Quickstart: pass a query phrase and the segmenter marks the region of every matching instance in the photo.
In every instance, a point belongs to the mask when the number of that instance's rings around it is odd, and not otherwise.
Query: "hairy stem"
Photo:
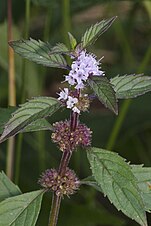
[[[51,209],[50,219],[49,220],[49,225],[47,226],[56,226],[57,224],[58,217],[61,201],[61,196],[57,196],[56,194],[53,194]]]
[[[57,196],[55,193],[53,194],[52,205],[50,215],[49,225],[47,226],[56,226],[59,212],[61,201],[61,196]],[[59,168],[59,175],[62,176],[64,175],[67,167],[69,163],[70,159],[72,155],[72,150],[67,150],[63,152]],[[76,129],[78,122],[79,115],[77,113],[71,112],[70,123],[71,132],[74,132]]]

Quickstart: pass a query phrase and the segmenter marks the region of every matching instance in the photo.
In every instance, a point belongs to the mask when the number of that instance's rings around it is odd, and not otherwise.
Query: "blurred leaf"
[[[103,34],[112,24],[117,17],[117,16],[111,18],[106,20],[102,20],[101,22],[97,23],[96,24],[91,26],[85,33],[82,37],[81,42],[81,44],[82,48],[86,48],[88,46],[92,44],[97,40],[99,36]]]
[[[37,63],[37,64],[41,64],[45,66],[52,67],[67,69],[67,63],[63,56],[59,54],[50,54],[52,49],[49,43],[45,43],[39,40],[39,41],[30,38],[30,40],[23,40],[13,41],[9,42],[9,44],[14,50],[17,53],[23,57],[27,59]]]
[[[0,138],[0,143],[2,142],[11,136],[13,136],[17,134],[25,128],[25,127],[38,119],[44,118],[48,116],[50,116],[61,107],[61,106],[58,100],[54,98],[48,97],[35,97],[24,104],[20,105],[20,108],[16,111],[14,113],[12,117],[7,123],[5,126],[4,130],[1,137]]]
[[[114,89],[116,93],[116,97],[120,99],[134,98],[136,97],[144,94],[151,91],[151,77],[147,76],[143,76],[142,74],[135,75],[133,74],[131,75],[117,76],[111,79],[110,81],[113,86]]]
[[[33,3],[37,5],[48,6],[52,5],[50,6],[52,6],[56,3],[57,5],[57,1],[55,0],[50,0],[52,1],[48,0],[32,0]]]
[[[6,11],[7,11],[7,2],[5,0],[1,0],[0,3],[0,22],[4,20]]]
[[[147,11],[150,18],[151,20],[151,2],[147,0],[143,1],[142,4],[144,4],[145,7]]]
[[[90,148],[87,153],[88,157],[91,167],[93,175],[98,184],[102,187],[103,192],[116,207],[117,209],[122,211],[123,213],[143,226],[147,226],[147,222],[146,218],[145,209],[142,198],[137,185],[137,181],[133,174],[129,165],[125,161],[125,160],[116,153],[105,150],[98,148]]]
[[[71,49],[73,49],[74,50],[77,44],[77,42],[73,35],[69,32],[68,33],[69,39],[71,47]]]
[[[4,201],[3,200],[0,204],[0,225],[3,226],[13,225],[18,226],[34,226],[36,223],[39,213],[41,205],[42,198],[44,191],[40,190],[38,191],[36,191],[19,195],[15,197],[9,198]]]
[[[112,86],[109,81],[106,77],[102,77],[94,76],[92,78],[88,80],[88,82],[91,88],[92,88],[94,92],[97,96],[100,101],[108,108],[116,114],[118,114],[118,109],[117,102],[114,89],[113,90]]]
[[[0,172],[0,202],[7,198],[14,196],[20,195],[21,193],[21,192],[18,186],[13,183],[5,174],[3,171],[1,174]]]
[[[144,167],[141,165],[132,165],[131,168],[132,166],[132,171],[136,178],[137,178],[139,189],[140,189],[142,198],[145,205],[145,210],[149,212],[151,211],[151,167]]]
[[[63,226],[61,225],[70,226],[83,226],[102,225],[106,226],[104,225],[110,226],[108,225],[116,226],[120,226],[125,225],[124,220],[123,220],[104,209],[103,207],[99,205],[97,206],[90,206],[86,204],[84,205],[73,203],[70,202],[70,205],[62,207],[62,214],[59,219],[60,219],[58,222],[58,226]],[[66,217],[69,216],[71,217]]]
[[[74,13],[80,10],[82,10],[88,8],[88,7],[93,6],[99,3],[99,4],[102,3],[107,2],[107,1],[107,0],[87,0],[88,1],[83,0],[79,1],[75,0],[69,0],[71,1],[70,5],[71,3],[71,12]],[[54,7],[55,5],[55,8],[58,12],[61,7],[61,2],[59,1],[53,0],[49,1],[51,0],[32,0],[33,3],[37,5],[48,6]],[[108,0],[109,2],[110,1],[112,0]]]

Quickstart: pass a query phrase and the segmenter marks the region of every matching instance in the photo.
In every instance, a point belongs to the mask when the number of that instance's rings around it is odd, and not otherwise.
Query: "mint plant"
[[[132,165],[116,153],[96,147],[91,147],[92,130],[80,121],[80,116],[90,109],[90,104],[96,96],[109,110],[118,115],[118,99],[122,99],[133,98],[151,91],[151,77],[140,74],[117,76],[111,79],[107,78],[106,73],[102,70],[101,65],[103,57],[98,61],[94,54],[87,52],[86,48],[97,40],[111,25],[115,21],[116,17],[102,21],[90,27],[83,35],[79,44],[70,32],[69,34],[70,50],[64,44],[60,43],[53,47],[48,43],[31,39],[27,40],[11,41],[9,44],[15,51],[23,57],[36,63],[49,67],[61,68],[66,70],[64,74],[64,81],[66,85],[64,89],[58,91],[58,98],[46,97],[36,97],[21,105],[12,115],[6,124],[0,138],[0,142],[3,142],[10,137],[23,132],[30,132],[40,130],[52,130],[51,139],[62,153],[62,157],[58,169],[46,169],[39,177],[38,182],[41,187],[40,190],[23,194],[17,186],[11,182],[3,172],[0,175],[0,225],[5,226],[11,225],[20,226],[35,226],[40,211],[42,198],[45,192],[53,192],[52,204],[48,226],[56,226],[61,202],[64,196],[70,196],[79,190],[81,185],[88,185],[103,193],[117,209],[121,211],[130,218],[134,220],[141,226],[147,226],[146,211],[150,213],[151,207],[151,191],[150,187],[151,179],[151,168],[140,165]],[[83,147],[87,153],[88,160],[92,171],[92,175],[84,179],[80,180],[73,170],[68,167],[73,152],[78,151],[79,146]],[[54,122],[52,126],[47,120],[53,114],[60,108],[66,108],[70,110],[70,117],[64,121]],[[68,56],[72,64],[69,65],[66,60]]]

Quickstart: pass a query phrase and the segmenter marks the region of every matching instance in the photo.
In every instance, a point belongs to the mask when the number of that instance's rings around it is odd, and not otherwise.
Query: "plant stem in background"
[[[21,152],[23,139],[23,134],[19,134],[18,139],[16,151],[16,162],[15,167],[16,165],[15,170],[15,179],[14,179],[16,184],[18,184],[19,180],[20,170]],[[30,0],[26,0],[25,18],[25,29],[24,38],[27,39],[29,35],[30,16]],[[26,93],[26,82],[25,78],[26,74],[26,65],[25,60],[23,60],[22,65],[22,80],[21,91],[22,89],[21,103],[23,103],[25,99]]]
[[[9,86],[9,90],[8,105],[11,106],[16,106],[16,94],[15,77],[14,59],[14,51],[11,49],[13,48],[8,47],[8,63],[9,67],[8,68]],[[14,156],[14,152],[15,138],[10,138],[8,141],[7,153],[6,168],[6,172],[9,178],[11,179],[13,178],[13,174]],[[12,0],[8,0],[7,3],[7,12],[8,30],[8,41],[12,40]]]
[[[68,33],[71,29],[71,25],[70,10],[70,0],[62,0],[62,15],[63,27],[62,31],[64,42],[69,48],[70,46],[69,47],[68,35],[67,35]]]
[[[120,131],[125,118],[129,108],[132,102],[132,100],[130,99],[124,101],[122,106],[119,112],[120,112],[120,113],[116,120],[110,136],[106,147],[108,150],[112,150],[114,146]],[[151,54],[151,45],[146,52],[146,53],[138,69],[138,73],[142,73],[140,72],[144,71],[145,67],[146,67],[150,60]]]

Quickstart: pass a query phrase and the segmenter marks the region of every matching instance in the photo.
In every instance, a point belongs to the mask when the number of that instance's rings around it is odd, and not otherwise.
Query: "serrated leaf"
[[[59,54],[69,52],[69,50],[65,44],[61,43],[57,43],[51,50],[50,54],[55,54],[53,53],[57,54],[55,53]]]
[[[100,101],[108,108],[116,114],[118,114],[117,98],[116,100],[116,98],[114,88],[113,90],[112,86],[109,81],[106,77],[93,76],[92,78],[88,80],[88,82],[90,86],[94,92],[97,96]]]
[[[117,76],[111,79],[110,81],[113,86],[116,93],[116,97],[120,99],[134,98],[136,97],[144,94],[151,91],[151,77],[147,76],[143,76],[142,74],[138,74],[138,75],[133,74],[131,75]]]
[[[46,118],[44,117],[50,116],[61,107],[61,105],[59,101],[57,99],[49,97],[36,97],[23,104],[22,104],[18,110],[14,112],[14,113],[12,117],[8,122],[5,127],[1,137],[0,138],[0,143],[2,142],[11,136],[13,136],[17,134],[21,131],[27,126],[39,119]]]
[[[101,186],[103,192],[116,207],[117,209],[122,211],[126,215],[132,219],[133,219],[138,223],[143,226],[147,226],[147,222],[146,217],[144,204],[138,187],[137,185],[137,181],[133,174],[129,165],[125,161],[125,160],[116,153],[105,150],[98,148],[90,148],[87,153],[88,159],[90,163],[93,175],[98,184]]]
[[[21,131],[19,132],[32,132],[37,131],[48,130],[52,130],[52,125],[45,119],[40,119],[38,120],[37,120],[27,126]]]
[[[14,50],[17,53],[23,57],[34,62],[38,64],[41,64],[48,67],[53,67],[67,69],[67,63],[63,56],[59,54],[50,54],[52,49],[49,43],[46,43],[39,40],[39,41],[30,38],[30,40],[23,40],[13,41],[9,42],[9,44]]]
[[[68,33],[70,44],[72,49],[74,50],[77,44],[77,42],[74,36],[69,32]]]
[[[145,209],[146,211],[151,212],[151,167],[144,167],[141,165],[130,165],[131,167],[132,172],[136,178],[137,180],[137,184],[141,193],[141,196],[144,203]],[[81,185],[82,184],[86,185],[91,186],[97,190],[101,192],[103,192],[101,187],[96,181],[93,176],[89,176],[81,181]]]
[[[98,23],[95,23],[97,24],[91,26],[84,34],[81,40],[81,44],[82,48],[86,48],[88,46],[92,44],[97,40],[99,36],[103,34],[111,25],[117,17],[116,15],[115,17],[113,17],[109,19],[103,20]]]
[[[0,174],[0,202],[7,198],[14,196],[20,195],[21,193],[21,192],[18,186],[16,185],[11,181],[10,180],[5,174],[6,173],[2,172]]]
[[[139,190],[140,188],[142,198],[145,206],[145,210],[149,212],[151,211],[151,167],[144,167],[140,165],[133,165],[131,166],[132,170],[132,171],[138,182]]]
[[[45,119],[41,119],[34,121],[34,122],[27,126],[21,131],[19,132],[31,132],[45,130],[52,130],[52,125]],[[18,109],[17,107],[12,107],[7,109],[3,108],[0,108],[0,133],[1,135],[4,129],[5,125],[11,117],[11,115],[14,111]]]
[[[0,225],[3,226],[27,226],[34,226],[36,223],[39,213],[41,205],[42,198],[44,191],[40,190],[38,191],[36,191],[19,195],[15,197],[9,198],[4,201],[0,203]]]

